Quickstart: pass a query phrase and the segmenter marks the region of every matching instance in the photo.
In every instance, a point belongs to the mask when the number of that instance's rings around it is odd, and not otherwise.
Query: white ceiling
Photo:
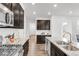
[[[79,3],[37,3],[34,5],[33,5],[30,3],[24,3],[25,7],[26,7],[27,17],[30,19],[34,19],[38,17],[50,18],[52,16],[79,16]],[[35,11],[34,14],[36,11],[36,14],[34,15],[33,16],[33,11]],[[48,11],[49,12],[51,12],[51,15],[48,15]],[[57,4],[57,7],[54,7],[54,4]],[[49,13],[49,14],[50,14],[50,13]]]

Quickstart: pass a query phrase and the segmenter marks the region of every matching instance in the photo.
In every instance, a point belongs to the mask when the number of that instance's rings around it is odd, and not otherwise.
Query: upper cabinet
[[[37,20],[37,30],[50,30],[50,20]]]
[[[9,9],[12,10],[12,3],[1,3]]]
[[[19,16],[20,28],[24,28],[24,11],[21,7],[21,5],[19,11]]]
[[[24,27],[24,11],[20,4],[18,3],[2,3],[2,4],[12,11],[14,14],[14,27],[12,28],[23,29]]]

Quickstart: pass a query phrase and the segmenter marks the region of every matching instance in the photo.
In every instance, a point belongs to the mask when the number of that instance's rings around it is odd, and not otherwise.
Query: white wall
[[[73,42],[77,42],[77,39],[76,34],[79,34],[79,17],[75,16],[53,16],[51,19],[51,28],[52,36],[54,39],[61,40],[62,39],[62,35],[63,31],[65,31],[71,33],[71,37],[73,38],[71,38]],[[65,26],[62,26],[63,23],[67,23],[65,22],[69,23]]]
[[[79,17],[72,17],[72,32],[73,36],[72,34],[72,38],[76,43],[77,39],[76,34],[78,34],[79,36]]]
[[[64,31],[71,33],[72,33],[72,25],[71,27],[72,23],[70,19],[68,18],[70,17],[63,16],[53,16],[51,19],[51,27],[52,37],[57,40],[62,40],[63,31]],[[63,27],[63,23],[66,23],[67,21],[68,25],[68,26]],[[65,29],[66,30],[64,30],[64,29]]]
[[[59,17],[52,17],[51,22],[51,30],[53,39],[57,39],[57,40],[61,39],[61,23],[62,19]]]
[[[30,22],[30,36],[32,34],[36,34],[35,30],[36,32],[36,24],[33,22],[34,23]]]

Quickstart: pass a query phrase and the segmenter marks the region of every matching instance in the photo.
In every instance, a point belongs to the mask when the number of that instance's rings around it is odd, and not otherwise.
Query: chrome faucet
[[[66,34],[69,34],[70,38],[68,44],[69,42],[69,47],[68,47],[70,51],[72,48],[72,42],[71,37],[71,33],[67,32],[64,32],[63,36],[64,38]]]

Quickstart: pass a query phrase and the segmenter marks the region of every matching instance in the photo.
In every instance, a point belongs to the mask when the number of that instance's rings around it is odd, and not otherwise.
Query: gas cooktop
[[[0,46],[0,56],[10,56],[14,54],[18,49],[22,47],[21,45],[4,45]]]
[[[15,51],[16,53],[17,49],[0,49],[0,56],[12,56],[10,55],[14,54]]]

